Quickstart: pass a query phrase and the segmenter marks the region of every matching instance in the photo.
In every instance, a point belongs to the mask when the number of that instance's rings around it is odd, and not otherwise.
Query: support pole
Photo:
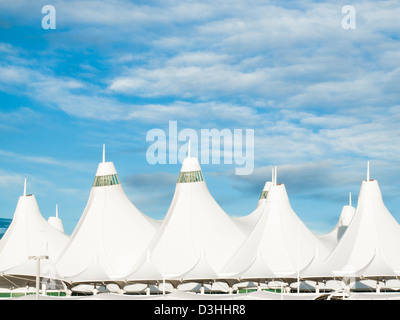
[[[49,259],[49,257],[47,256],[29,256],[28,259],[31,260],[36,260],[36,300],[39,300],[40,282],[40,260],[45,259]]]
[[[37,270],[36,279],[36,300],[39,300],[39,294],[40,278],[40,258],[37,258],[36,261],[36,272]]]

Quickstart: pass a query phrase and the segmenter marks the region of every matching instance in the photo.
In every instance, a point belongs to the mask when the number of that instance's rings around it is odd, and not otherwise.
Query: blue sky
[[[0,218],[11,220],[18,198],[22,194],[24,177],[28,178],[28,192],[35,194],[44,218],[54,214],[56,203],[67,233],[72,232],[84,209],[101,155],[103,142],[107,149],[107,159],[114,162],[126,192],[134,204],[144,213],[157,219],[163,219],[172,198],[181,164],[151,165],[146,161],[146,151],[151,144],[145,139],[148,131],[157,127],[167,132],[169,121],[177,121],[179,129],[255,129],[254,173],[246,176],[235,175],[235,165],[201,165],[211,193],[226,212],[234,217],[249,214],[255,207],[265,181],[271,179],[271,166],[278,165],[278,182],[285,183],[293,209],[312,231],[320,233],[329,231],[337,222],[342,206],[347,204],[349,191],[356,203],[361,181],[366,178],[366,161],[371,160],[371,177],[379,181],[386,205],[399,222],[400,104],[400,8],[397,1],[232,1],[171,1],[38,1],[0,1]],[[56,29],[43,30],[41,8],[49,3],[56,8]],[[356,8],[356,30],[342,29],[342,7],[349,4]]]

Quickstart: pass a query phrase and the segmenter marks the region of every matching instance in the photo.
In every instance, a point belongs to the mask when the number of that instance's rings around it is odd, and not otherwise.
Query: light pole
[[[41,256],[29,256],[28,259],[30,260],[34,260],[38,261],[36,263],[36,300],[39,300],[39,295],[40,277],[40,260],[45,259],[49,259],[49,256],[43,255]]]

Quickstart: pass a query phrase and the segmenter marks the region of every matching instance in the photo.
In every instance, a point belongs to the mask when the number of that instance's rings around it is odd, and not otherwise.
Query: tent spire
[[[27,180],[25,176],[24,185],[24,191],[23,196],[26,196],[26,190]]]
[[[352,206],[352,202],[351,191],[349,194],[349,206]]]
[[[102,162],[105,163],[105,144],[103,144],[103,155]]]
[[[274,176],[274,180],[275,178],[274,185],[277,185],[277,166],[275,166],[274,171],[275,169]]]
[[[58,204],[56,204],[56,217],[58,220]]]
[[[370,165],[368,160],[367,165],[367,181],[371,180],[370,179]]]
[[[274,169],[274,168],[273,166],[272,169],[272,176],[271,180],[273,185],[275,185]]]
[[[189,137],[188,148],[188,158],[192,157],[191,156],[191,140]]]

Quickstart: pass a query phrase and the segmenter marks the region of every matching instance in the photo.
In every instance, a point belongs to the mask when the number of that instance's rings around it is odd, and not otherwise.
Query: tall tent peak
[[[102,162],[99,163],[98,168],[96,173],[96,177],[102,177],[106,176],[117,175],[117,172],[113,163],[114,162],[106,162],[105,155],[105,144],[103,144],[103,151]]]
[[[197,171],[201,171],[201,168],[198,159],[194,157],[187,157],[189,158],[185,158],[182,164],[182,166],[180,172],[188,172]]]
[[[264,199],[266,199],[268,194],[268,192],[270,188],[273,184],[271,181],[267,181],[265,184],[260,197],[259,200]]]
[[[198,182],[203,181],[204,181],[204,178],[198,159],[194,157],[189,157],[184,159],[178,179],[178,183]]]
[[[272,182],[271,181],[267,181],[264,186],[263,191],[268,191],[272,185]]]
[[[368,198],[382,198],[382,196],[379,185],[377,180],[371,180],[367,181],[362,181],[361,190],[360,189],[359,199]]]
[[[113,175],[117,174],[117,172],[113,163],[111,162],[106,162],[104,163],[99,163],[99,165],[96,173],[96,177],[102,176]]]
[[[368,161],[367,164],[367,180],[365,181],[370,181],[370,161]]]
[[[93,187],[99,187],[116,185],[120,185],[120,183],[118,175],[115,167],[113,163],[114,162],[105,162],[105,145],[103,145],[103,162],[99,163],[98,167],[93,185]]]
[[[56,203],[56,208],[55,217],[52,216],[48,218],[48,222],[54,227],[61,232],[64,233],[64,230],[62,221],[59,217],[58,203],[57,205]]]
[[[289,200],[286,189],[284,184],[281,184],[277,185],[273,185],[269,188],[267,201],[270,202],[283,201],[287,201]]]

